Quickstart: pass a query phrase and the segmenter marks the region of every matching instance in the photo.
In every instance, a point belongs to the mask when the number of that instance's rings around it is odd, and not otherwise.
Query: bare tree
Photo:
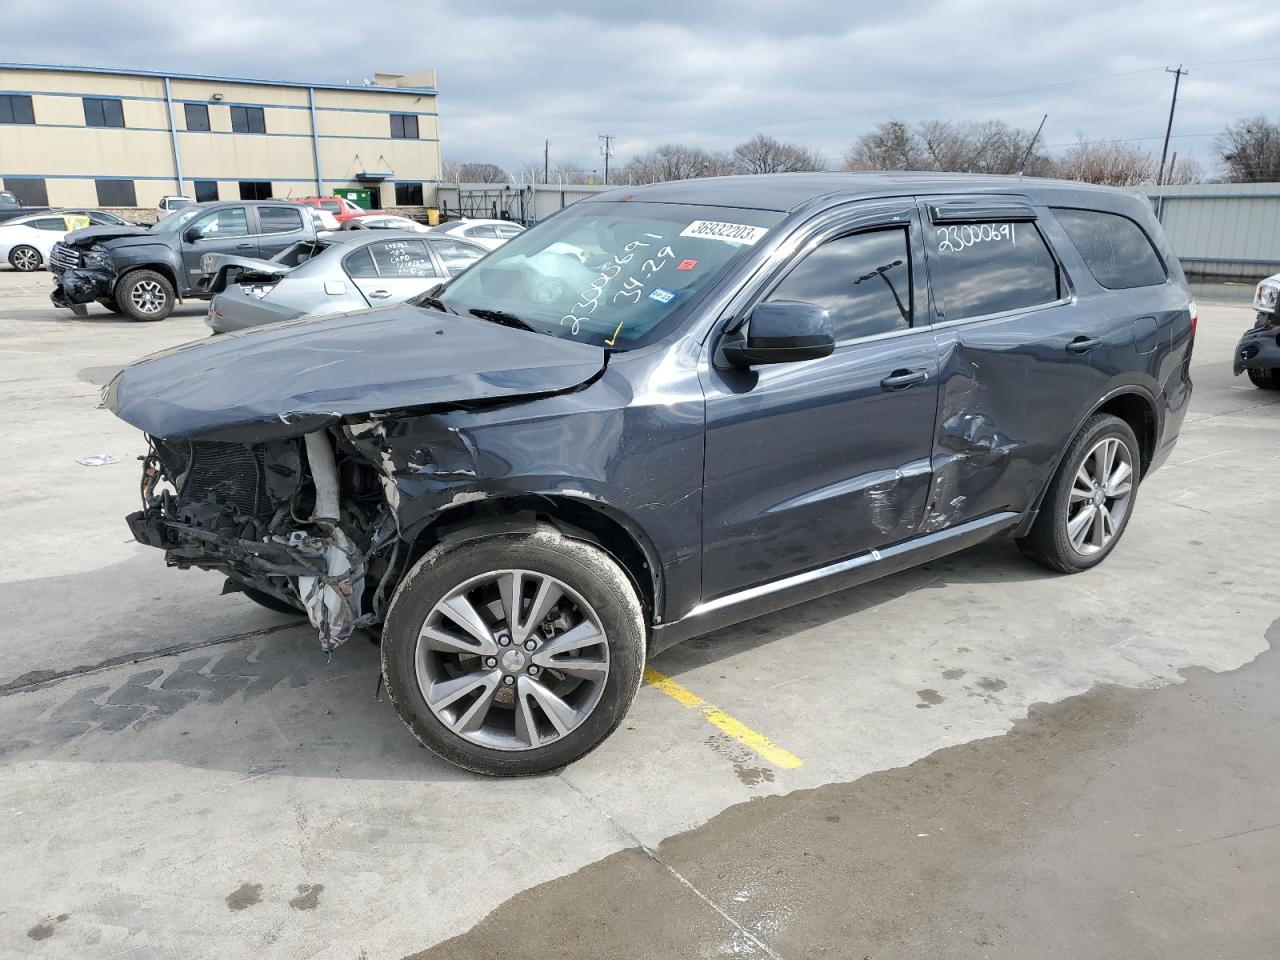
[[[662,145],[651,151],[632,158],[619,172],[617,180],[637,184],[723,175],[733,171],[733,162],[727,155],[715,153],[695,146],[671,143]]]
[[[1100,140],[1090,141],[1078,132],[1076,144],[1054,160],[1053,171],[1056,176],[1066,179],[1112,186],[1131,186],[1155,180],[1158,162],[1153,155],[1129,144],[1121,142]]]
[[[861,136],[845,156],[843,165],[845,170],[917,170],[926,168],[925,152],[921,144],[905,122],[891,119],[882,123],[872,131]]]
[[[493,163],[481,162],[445,162],[443,166],[443,176],[446,181],[469,183],[493,183],[510,182],[513,178],[501,167]]]
[[[550,176],[550,183],[577,184],[586,184],[590,176],[591,172],[578,163],[568,160],[561,160],[552,166]]]
[[[1221,158],[1226,180],[1230,182],[1271,182],[1280,180],[1280,124],[1274,123],[1262,115],[1233,121],[1226,126],[1214,145]]]
[[[800,145],[782,142],[763,134],[758,135],[735,146],[731,153],[735,172],[750,174],[766,174],[771,173],[822,170],[826,165],[820,154]]]
[[[545,182],[543,160],[540,158],[523,161],[516,170],[514,179],[518,182],[529,184],[539,184]]]

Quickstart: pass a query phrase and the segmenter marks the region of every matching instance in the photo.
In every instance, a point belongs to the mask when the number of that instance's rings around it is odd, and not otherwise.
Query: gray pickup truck
[[[84,315],[91,301],[138,321],[162,320],[170,314],[175,304],[183,299],[208,299],[210,294],[199,288],[203,258],[211,253],[268,259],[296,242],[316,239],[314,221],[306,207],[288,201],[262,202],[231,202],[200,203],[182,208],[150,227],[95,226],[72,232],[52,249],[48,264],[56,282],[51,297],[54,304]]]

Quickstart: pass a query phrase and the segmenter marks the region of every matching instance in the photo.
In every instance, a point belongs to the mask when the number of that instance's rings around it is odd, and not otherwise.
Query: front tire
[[[438,546],[429,551],[402,580],[389,606],[381,644],[384,678],[397,714],[424,746],[455,765],[486,775],[517,776],[550,772],[583,756],[604,741],[623,719],[641,683],[646,645],[643,607],[630,580],[616,562],[598,547],[565,537],[551,527],[541,526],[529,533],[502,534]]]
[[[1268,368],[1248,368],[1246,372],[1251,382],[1260,389],[1273,390],[1280,390],[1280,368],[1272,367]]]
[[[145,269],[131,272],[117,283],[113,296],[125,315],[136,321],[157,321],[165,319],[171,312],[176,301],[174,289],[169,280],[159,272]]]
[[[1114,415],[1100,414],[1090,417],[1070,445],[1028,535],[1017,542],[1022,552],[1037,563],[1062,573],[1078,573],[1100,564],[1114,548],[1126,528],[1135,503],[1141,462],[1138,441],[1129,425]]]
[[[16,270],[23,272],[31,272],[41,269],[43,265],[43,257],[39,250],[29,245],[22,244],[14,247],[10,252],[8,259],[11,266]]]
[[[124,312],[119,304],[114,296],[97,298],[96,302],[110,312],[114,314],[120,315]]]

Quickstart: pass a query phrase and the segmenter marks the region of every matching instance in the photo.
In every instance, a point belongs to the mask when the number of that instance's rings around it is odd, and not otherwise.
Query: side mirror
[[[188,243],[193,243],[201,239],[202,235],[197,227],[191,227],[186,230],[184,234],[184,240]]]
[[[744,367],[767,364],[813,360],[832,355],[835,345],[832,323],[827,310],[811,303],[796,301],[774,301],[758,304],[748,318],[746,339],[723,343],[723,355],[733,366]]]

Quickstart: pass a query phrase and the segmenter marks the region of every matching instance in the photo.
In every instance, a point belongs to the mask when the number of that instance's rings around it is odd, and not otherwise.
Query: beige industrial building
[[[0,63],[0,188],[14,192],[25,205],[92,206],[151,212],[164,195],[185,195],[201,200],[288,198],[368,189],[370,207],[418,212],[434,203],[441,172],[435,70],[410,75],[376,74],[371,82],[352,84],[293,82],[100,68]]]

